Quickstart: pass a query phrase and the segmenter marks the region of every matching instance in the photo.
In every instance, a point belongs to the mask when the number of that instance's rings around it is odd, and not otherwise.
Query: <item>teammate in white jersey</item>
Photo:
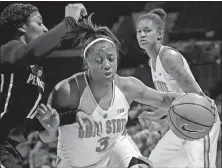
[[[152,78],[156,88],[156,90],[165,92],[188,93],[196,93],[205,96],[198,84],[194,78],[187,62],[179,52],[172,48],[161,44],[161,40],[163,39],[166,13],[163,9],[155,9],[146,14],[141,16],[136,23],[137,39],[140,47],[144,49],[150,58],[150,65],[152,73]],[[217,143],[220,127],[220,120],[216,112],[216,121],[212,129],[208,135],[202,139],[193,141],[189,141],[183,140],[174,135],[170,129],[159,142],[151,153],[149,158],[154,164],[155,168],[181,167],[206,168],[215,168],[217,149]],[[167,112],[159,109],[156,116],[162,117],[168,113]],[[145,114],[147,118],[151,117],[154,115]],[[211,102],[213,101],[208,98]]]
[[[89,115],[95,124],[95,130],[92,125],[87,123],[83,130],[80,126],[83,123],[70,123],[64,126],[59,126],[58,145],[57,154],[59,159],[57,167],[60,168],[144,168],[151,168],[152,166],[148,159],[143,157],[138,149],[126,132],[126,126],[130,105],[134,100],[144,104],[152,105],[158,107],[168,109],[175,98],[184,94],[158,92],[148,87],[136,78],[130,77],[121,77],[116,74],[119,44],[118,40],[107,27],[95,27],[91,22],[91,17],[79,25],[82,29],[83,33],[78,40],[83,44],[83,50],[82,54],[84,62],[88,70],[84,72],[76,74],[58,83],[51,95],[49,102],[57,111],[66,110],[80,110],[70,117],[78,117],[81,115]],[[42,138],[46,140],[47,136],[42,135]]]

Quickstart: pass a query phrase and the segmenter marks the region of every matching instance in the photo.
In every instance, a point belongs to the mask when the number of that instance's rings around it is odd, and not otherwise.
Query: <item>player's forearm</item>
[[[75,30],[79,29],[76,25],[76,23],[74,19],[70,17],[66,18],[59,24],[48,32],[46,33],[34,40],[29,43],[26,48],[25,51],[20,53],[21,55],[21,59],[17,62],[22,64],[26,63],[30,64],[31,63],[36,63],[36,61],[38,61],[49,55],[59,44],[63,39],[65,35],[71,31],[75,31]]]
[[[184,94],[169,92],[165,92],[167,93],[162,93],[163,97],[162,95],[162,99],[159,105],[159,108],[168,109],[169,109],[173,101],[178,97],[184,95]]]
[[[203,93],[197,82],[195,80],[188,72],[185,68],[181,68],[177,67],[175,69],[171,68],[170,74],[172,75],[177,82],[181,88],[185,93],[196,93],[198,94]]]
[[[64,110],[56,110],[59,112],[60,122],[60,126],[62,126],[72,124],[76,122],[76,116],[77,110],[70,111]],[[57,140],[58,134],[58,130],[52,131],[54,132],[49,132],[48,130],[44,130],[44,131],[39,132],[39,136],[43,142],[47,143],[52,142],[56,140]]]
[[[179,55],[174,53],[174,55],[170,55],[173,53],[169,53],[165,52],[165,56],[163,58],[162,63],[164,67],[164,68],[168,74],[172,75],[172,76],[177,82],[181,88],[185,93],[195,93],[199,94],[203,92],[202,91],[198,84],[193,77],[191,73],[189,73],[189,72],[184,65],[184,64],[181,58],[180,53]]]
[[[55,89],[54,89],[49,96],[47,103],[49,105],[57,111],[59,115],[60,121],[60,126],[71,124],[75,123],[76,121],[76,113],[79,111],[74,109],[72,110],[71,111],[69,107],[67,107],[67,103],[65,103],[69,100],[66,100],[67,95],[65,96],[61,95],[63,94],[58,94]],[[58,99],[59,98],[61,99]]]
[[[143,104],[150,105],[158,108],[165,109],[169,109],[169,108],[174,100],[178,97],[183,95],[184,94],[169,92],[159,92],[152,89],[153,90],[149,90],[149,92],[143,92],[141,98],[134,100]]]
[[[179,82],[178,82],[182,90],[186,93],[195,93],[197,94],[204,95],[203,91],[202,90],[198,84],[191,76],[188,76],[186,77]]]

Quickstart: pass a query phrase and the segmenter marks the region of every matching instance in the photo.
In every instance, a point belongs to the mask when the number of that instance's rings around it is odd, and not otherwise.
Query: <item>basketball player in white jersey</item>
[[[156,90],[165,92],[186,93],[196,93],[205,96],[202,91],[197,82],[196,82],[187,62],[179,52],[172,48],[167,46],[163,46],[161,43],[164,33],[165,20],[166,14],[163,9],[155,9],[150,12],[140,17],[136,23],[137,39],[141,48],[144,49],[150,58],[150,65],[152,74],[152,78],[155,85]],[[215,168],[217,148],[217,143],[220,127],[220,120],[216,111],[216,120],[212,129],[208,135],[202,139],[193,141],[189,141],[183,140],[175,136],[171,130],[166,133],[151,153],[149,158],[154,164],[155,168],[181,167],[198,168]],[[163,117],[168,111],[158,110],[159,117]],[[147,118],[151,117],[154,115],[145,114]],[[152,122],[148,121],[148,124],[152,124]]]
[[[70,123],[64,126],[59,127],[57,155],[59,159],[57,167],[60,168],[152,168],[151,162],[144,158],[130,137],[126,134],[126,124],[128,120],[128,114],[130,105],[134,100],[144,104],[152,105],[161,108],[168,109],[175,98],[184,94],[158,92],[148,87],[136,78],[130,77],[121,77],[116,74],[119,44],[118,40],[107,27],[96,27],[91,23],[91,16],[84,22],[79,25],[82,29],[82,34],[78,40],[83,44],[83,50],[82,55],[88,71],[76,74],[58,83],[51,95],[49,99],[49,104],[58,111],[71,110],[80,110],[75,114],[69,117],[73,117],[85,114],[90,115],[95,124],[95,130],[89,123],[83,129],[79,126],[83,123]],[[47,135],[43,139],[47,140]]]

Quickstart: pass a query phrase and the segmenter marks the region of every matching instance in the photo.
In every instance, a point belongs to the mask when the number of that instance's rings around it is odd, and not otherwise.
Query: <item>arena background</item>
[[[94,2],[90,2],[82,2],[86,7],[89,14],[94,12],[93,21],[98,24],[108,26],[117,36],[122,43],[123,51],[120,56],[118,74],[125,76],[135,76],[151,87],[154,87],[151,78],[151,73],[148,64],[149,57],[140,49],[136,40],[135,22],[139,15],[149,11],[154,8],[159,7],[163,8],[168,14],[165,36],[163,43],[174,47],[180,51],[188,61],[194,75],[199,84],[206,94],[213,98],[217,105],[221,117],[221,49],[222,25],[220,18],[222,15],[222,2],[147,2],[143,1],[139,2],[104,2],[100,1]],[[44,101],[46,101],[50,92],[56,83],[82,70],[80,50],[60,49],[50,55],[50,58],[41,63],[44,67],[46,83],[46,92],[44,96]],[[36,133],[32,133],[29,137],[28,141],[18,146],[19,150],[24,157],[27,168],[54,168],[56,157],[56,143],[44,144],[40,141]],[[155,132],[151,133],[146,129],[140,126],[134,114],[145,110],[153,112],[154,108],[135,103],[132,104],[128,125],[128,130],[144,156],[149,156],[150,152],[155,146],[158,141],[164,134],[167,128],[163,128],[161,132]],[[43,17],[44,24],[50,29],[60,22],[64,18],[65,6],[70,2],[25,2],[36,5],[39,9]],[[217,168],[221,168],[221,135],[218,144]],[[0,1],[0,12],[12,2],[4,2]]]

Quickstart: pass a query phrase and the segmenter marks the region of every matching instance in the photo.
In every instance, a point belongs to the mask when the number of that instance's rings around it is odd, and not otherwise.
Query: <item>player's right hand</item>
[[[83,4],[79,3],[75,3],[77,4],[68,4],[65,9],[65,17],[73,17],[76,21],[77,23],[82,17],[83,16],[87,16],[87,12],[86,9]]]
[[[98,122],[93,121],[92,117],[84,112],[80,111],[78,111],[76,115],[76,120],[78,124],[79,124],[81,129],[85,132],[86,131],[86,127],[89,123],[90,124],[90,128],[92,128],[92,134],[96,133],[97,135],[101,136],[102,132],[102,128],[101,124],[97,123]]]

